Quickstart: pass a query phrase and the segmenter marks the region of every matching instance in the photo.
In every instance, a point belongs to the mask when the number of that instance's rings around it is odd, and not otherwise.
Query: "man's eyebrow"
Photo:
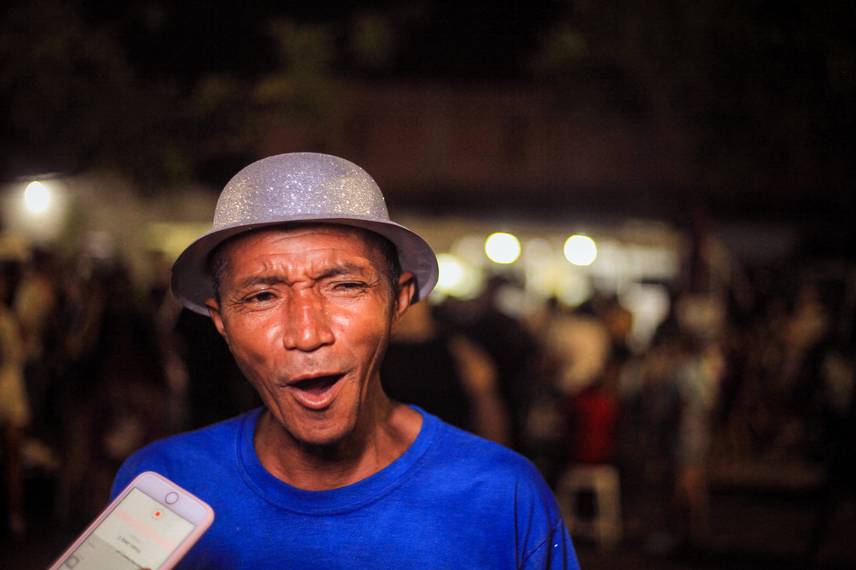
[[[321,280],[346,275],[365,275],[368,269],[368,267],[361,264],[346,262],[322,269],[319,273],[311,277],[316,280]],[[247,277],[236,283],[235,287],[239,289],[260,285],[270,285],[287,284],[288,280],[279,275],[260,274]]]
[[[320,280],[340,276],[354,274],[365,274],[368,268],[366,266],[359,264],[347,262],[326,268],[313,278]]]
[[[280,276],[274,275],[254,275],[243,279],[236,284],[236,287],[240,289],[257,285],[274,285],[284,283],[287,281]]]

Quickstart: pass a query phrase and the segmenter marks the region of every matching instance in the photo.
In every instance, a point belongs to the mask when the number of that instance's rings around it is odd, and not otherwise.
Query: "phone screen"
[[[135,487],[128,494],[74,552],[63,561],[61,568],[73,568],[77,570],[94,570],[98,569],[133,570],[141,568],[157,569],[194,529],[193,524]]]

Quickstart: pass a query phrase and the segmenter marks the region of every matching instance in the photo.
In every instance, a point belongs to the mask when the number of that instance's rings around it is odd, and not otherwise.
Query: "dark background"
[[[703,1],[695,2],[539,1],[523,3],[411,2],[362,2],[316,5],[270,2],[8,2],[0,13],[0,102],[5,111],[0,122],[0,172],[6,180],[47,172],[74,172],[105,166],[121,170],[153,193],[181,180],[201,180],[218,189],[236,168],[258,155],[274,111],[277,125],[313,120],[346,103],[336,96],[342,82],[367,82],[371,85],[447,85],[460,88],[526,88],[551,93],[556,111],[641,131],[641,144],[667,131],[682,155],[665,146],[656,157],[682,174],[667,182],[635,180],[631,170],[621,182],[590,180],[589,206],[673,216],[687,205],[702,205],[717,219],[778,220],[808,222],[838,229],[827,248],[849,237],[849,217],[853,209],[853,137],[856,94],[856,21],[853,4],[845,1]],[[403,201],[416,206],[460,195],[460,186],[439,184],[434,193],[402,192]],[[529,206],[544,209],[571,202],[560,195],[574,189],[539,188],[531,192]],[[492,194],[493,207],[506,206],[517,188],[512,185]],[[462,200],[462,209],[489,209],[482,199]]]

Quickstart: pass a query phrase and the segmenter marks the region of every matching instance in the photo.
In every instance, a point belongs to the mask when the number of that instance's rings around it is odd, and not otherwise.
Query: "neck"
[[[372,399],[375,404],[360,412],[361,417],[355,429],[346,439],[329,446],[310,446],[296,440],[266,411],[261,416],[256,430],[255,447],[262,465],[277,478],[295,487],[306,490],[328,490],[355,483],[370,476],[384,468],[401,456],[416,438],[421,428],[422,416],[411,408],[390,400],[383,393],[381,398]]]

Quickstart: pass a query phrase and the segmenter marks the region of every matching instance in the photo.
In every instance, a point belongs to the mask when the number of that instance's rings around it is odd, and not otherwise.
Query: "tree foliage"
[[[234,172],[234,165],[245,162],[270,121],[318,120],[331,108],[335,88],[331,78],[338,47],[330,24],[297,24],[293,21],[246,17],[234,25],[240,36],[200,36],[207,44],[229,52],[228,42],[265,63],[252,71],[233,62],[218,62],[215,52],[202,61],[183,53],[168,53],[187,45],[187,36],[204,31],[188,26],[195,21],[164,4],[132,2],[122,10],[94,9],[87,13],[85,3],[40,0],[14,2],[0,11],[0,102],[6,112],[0,120],[0,176],[7,179],[53,172],[64,172],[105,167],[121,171],[150,192],[192,178],[223,184],[223,172]],[[363,51],[374,49],[372,57],[379,58],[376,46],[362,47]]]
[[[856,4],[844,1],[700,0],[692,3],[669,0],[578,0],[567,3],[563,17],[546,33],[534,65],[542,74],[569,90],[582,74],[614,78],[607,84],[605,101],[632,102],[629,108],[650,121],[677,126],[690,137],[697,159],[696,166],[702,185],[721,188],[768,188],[783,184],[800,184],[813,175],[845,184],[852,170],[853,138],[856,98]]]

